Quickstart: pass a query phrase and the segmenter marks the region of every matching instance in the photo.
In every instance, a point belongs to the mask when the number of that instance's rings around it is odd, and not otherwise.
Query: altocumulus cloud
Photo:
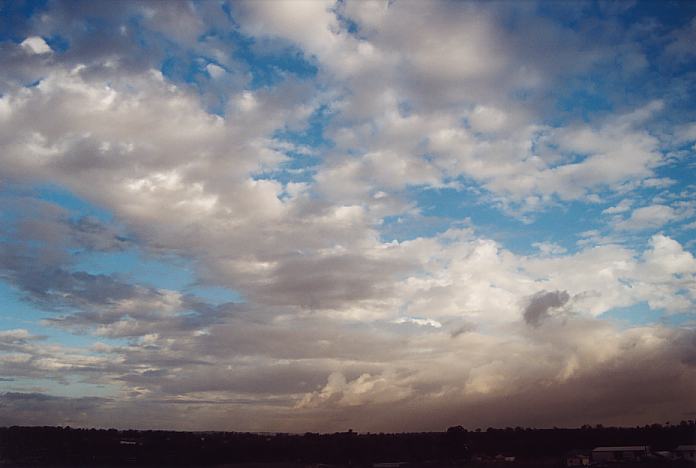
[[[5,299],[0,310],[0,424],[58,424],[152,428],[257,430],[440,430],[447,426],[625,424],[685,419],[696,410],[691,390],[696,386],[694,215],[693,150],[696,140],[693,90],[683,85],[695,63],[687,45],[696,11],[689,3],[657,16],[639,4],[610,15],[581,4],[307,1],[281,2],[52,2],[29,13],[3,6],[0,51],[0,292]]]

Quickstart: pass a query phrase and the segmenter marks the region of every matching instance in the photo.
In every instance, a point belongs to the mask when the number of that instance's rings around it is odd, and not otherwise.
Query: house
[[[567,453],[565,458],[567,467],[590,466],[590,456],[589,452],[578,450],[574,450]]]
[[[673,451],[675,458],[684,460],[688,460],[696,463],[696,445],[680,445]]]
[[[650,452],[649,447],[647,446],[618,446],[614,447],[598,447],[592,450],[592,463],[605,463],[631,461],[639,461],[647,458]]]

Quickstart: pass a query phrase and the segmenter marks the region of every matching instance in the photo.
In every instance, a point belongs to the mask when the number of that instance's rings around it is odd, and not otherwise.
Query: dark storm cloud
[[[683,356],[694,351],[694,332],[661,330],[655,336],[668,342],[658,350],[652,349],[640,335],[621,337],[623,353],[590,367],[584,367],[565,379],[547,378],[541,381],[531,377],[523,365],[517,366],[514,387],[465,396],[445,386],[391,401],[380,402],[375,400],[364,404],[342,404],[353,390],[347,386],[319,406],[296,409],[284,419],[276,417],[289,400],[280,394],[304,391],[297,383],[305,380],[308,386],[315,386],[319,377],[313,373],[312,366],[284,371],[271,364],[254,377],[252,370],[226,373],[221,367],[214,373],[188,373],[178,383],[163,373],[145,373],[133,383],[155,389],[146,379],[165,385],[165,393],[157,391],[150,397],[117,402],[96,398],[63,398],[40,394],[7,393],[0,400],[0,422],[54,424],[68,420],[83,424],[109,426],[108,418],[119,412],[125,416],[113,424],[135,423],[137,427],[148,426],[137,414],[150,414],[174,427],[190,427],[186,421],[194,414],[209,428],[227,428],[225,420],[231,418],[241,423],[240,429],[249,429],[245,424],[266,424],[271,420],[274,430],[292,430],[298,423],[311,430],[332,431],[351,427],[363,431],[381,431],[396,427],[402,430],[440,430],[454,424],[461,424],[468,428],[517,425],[543,427],[589,424],[640,424],[647,420],[677,419],[686,417],[696,409],[691,389],[696,385],[696,366],[681,363]],[[181,398],[185,393],[208,390],[208,398]],[[254,408],[254,417],[244,424],[238,418],[250,408]],[[231,389],[245,396],[232,397]],[[181,395],[175,400],[165,395]]]
[[[692,391],[696,386],[696,366],[684,364],[682,358],[695,351],[695,330],[657,330],[653,339],[666,340],[657,350],[645,342],[646,336],[634,333],[614,338],[621,342],[622,353],[588,366],[580,366],[568,377],[549,376],[542,378],[534,376],[534,365],[521,362],[507,370],[510,386],[463,396],[459,391],[445,392],[446,398],[432,398],[419,394],[393,402],[358,405],[341,405],[340,401],[350,389],[345,388],[316,408],[306,410],[316,419],[327,418],[328,427],[358,427],[362,430],[380,431],[396,425],[404,430],[418,430],[424,427],[430,430],[438,430],[458,423],[470,428],[491,426],[498,427],[520,425],[540,427],[561,426],[579,426],[583,424],[603,424],[630,425],[664,419],[684,419],[696,406]],[[583,324],[577,332],[581,334],[587,333],[588,329]],[[508,346],[501,346],[499,354],[509,351]],[[489,358],[496,359],[493,351]]]
[[[560,307],[566,304],[570,298],[570,296],[567,291],[541,291],[530,298],[529,302],[523,311],[523,316],[526,323],[534,327],[539,326],[549,315],[549,310]]]

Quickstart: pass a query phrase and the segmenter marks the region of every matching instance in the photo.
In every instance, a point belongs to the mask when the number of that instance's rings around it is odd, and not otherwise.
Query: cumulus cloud
[[[43,38],[37,36],[33,36],[25,39],[20,45],[24,49],[30,53],[35,54],[45,54],[53,51]]]
[[[658,228],[670,222],[675,221],[679,217],[675,209],[670,206],[664,205],[651,205],[638,208],[632,211],[629,217],[615,223],[616,229],[627,230],[634,230],[653,229]]]
[[[607,208],[601,212],[603,214],[614,214],[623,213],[629,210],[633,203],[633,201],[629,199],[622,199],[617,205]]]

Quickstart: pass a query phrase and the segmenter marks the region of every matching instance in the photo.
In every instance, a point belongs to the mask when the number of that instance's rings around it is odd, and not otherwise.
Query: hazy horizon
[[[301,0],[295,1],[48,1],[0,2],[0,424],[272,432],[438,432],[450,427],[578,427],[584,424],[630,426],[696,418],[696,2],[497,2]]]

